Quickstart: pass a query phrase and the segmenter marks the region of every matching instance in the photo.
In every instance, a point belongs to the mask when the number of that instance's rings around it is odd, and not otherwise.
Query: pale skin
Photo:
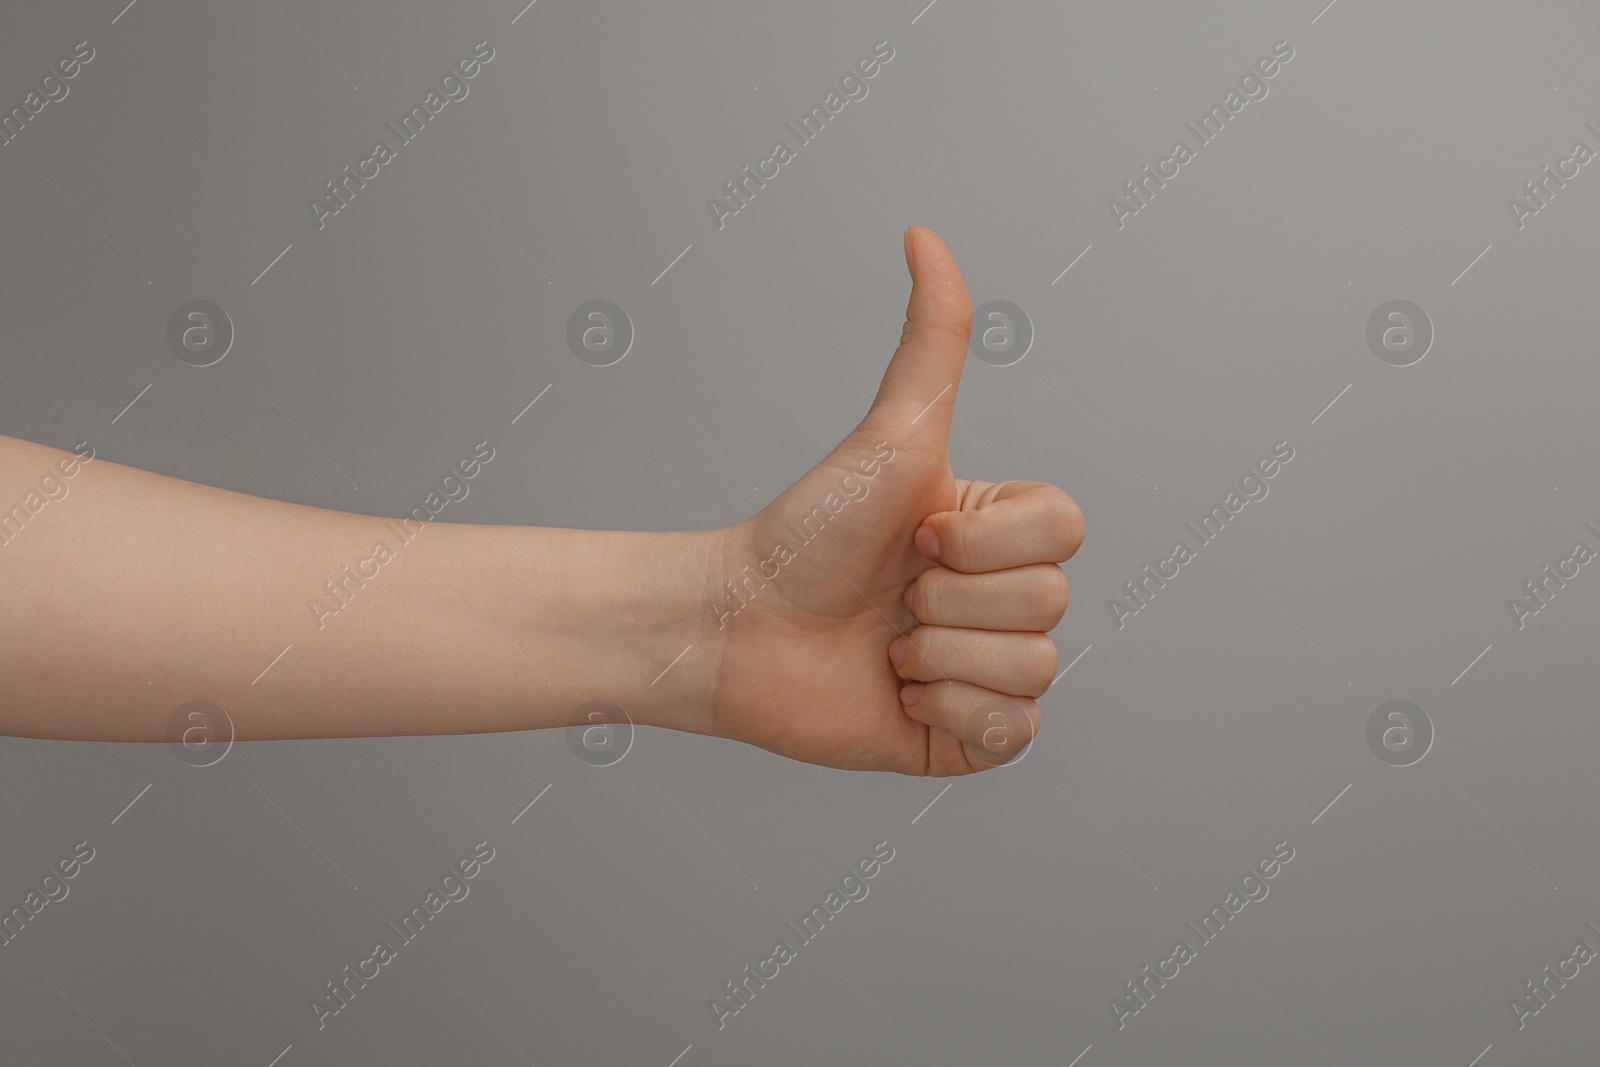
[[[0,436],[0,509],[23,502],[47,474],[68,490],[0,533],[0,733],[30,738],[166,742],[174,708],[200,698],[226,710],[239,740],[471,733],[566,726],[581,703],[612,701],[636,723],[740,740],[795,759],[838,768],[943,776],[995,767],[1023,749],[1040,725],[1038,702],[1059,666],[1049,632],[1067,609],[1068,584],[1061,566],[1082,544],[1083,514],[1063,490],[1039,481],[974,482],[954,477],[946,451],[971,325],[971,302],[953,255],[933,230],[913,226],[904,236],[912,287],[902,339],[861,425],[813,469],[750,519],[718,530],[646,533],[429,522],[403,544],[391,520],[283,503],[187,482],[93,458],[64,477],[68,453]],[[395,552],[335,616],[317,620],[307,604],[342,567],[370,557],[377,541]],[[808,542],[795,536],[803,516],[826,504]]]

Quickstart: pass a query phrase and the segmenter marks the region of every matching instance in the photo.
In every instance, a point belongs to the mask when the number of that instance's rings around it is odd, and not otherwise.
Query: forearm
[[[172,711],[189,700],[206,699],[227,711],[240,739],[480,732],[564,725],[577,705],[594,698],[616,702],[639,724],[704,731],[716,659],[714,622],[706,606],[720,580],[720,532],[633,533],[390,520],[271,501],[190,483],[95,459],[66,477],[58,450],[0,437],[0,508],[22,507],[0,515],[0,680],[0,729],[14,735],[129,741],[165,741]]]

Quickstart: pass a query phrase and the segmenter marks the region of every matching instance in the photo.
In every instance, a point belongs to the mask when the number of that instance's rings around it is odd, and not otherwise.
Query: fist
[[[1028,744],[1040,726],[1037,699],[1052,685],[1059,661],[1055,643],[1045,634],[1061,621],[1069,600],[1069,579],[1058,564],[1071,558],[1083,541],[1083,515],[1071,497],[1055,486],[1038,482],[957,482],[957,508],[927,517],[914,536],[916,546],[933,564],[905,588],[904,605],[913,615],[913,629],[889,642],[888,657],[898,677],[907,681],[898,694],[909,717],[964,743],[963,755],[970,768],[1003,764]]]
[[[948,441],[972,323],[972,305],[955,259],[937,233],[915,226],[904,235],[912,288],[902,336],[871,405],[858,427],[814,468],[752,518],[718,533],[717,616],[704,639],[718,652],[713,697],[705,731],[755,744],[790,757],[839,768],[888,770],[923,776],[967,773],[1004,763],[1030,742],[1041,724],[1037,701],[1054,679],[1058,653],[1046,633],[1060,622],[1068,602],[1068,579],[1059,564],[1071,558],[1084,538],[1084,518],[1074,501],[1058,487],[1037,481],[978,482],[955,479],[948,460]]]

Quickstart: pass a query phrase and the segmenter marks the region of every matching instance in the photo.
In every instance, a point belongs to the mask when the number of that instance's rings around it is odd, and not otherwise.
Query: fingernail
[[[917,704],[925,687],[925,682],[910,682],[901,689],[900,698],[903,705],[908,706],[913,706]]]
[[[909,610],[913,610],[913,590],[916,582],[912,582],[907,585],[904,592],[903,599],[905,607]]]
[[[904,664],[907,639],[902,635],[893,640],[888,649],[889,657],[893,665],[898,668]]]
[[[919,550],[925,555],[936,562],[940,561],[939,552],[940,548],[938,535],[932,526],[925,524],[918,529],[914,537],[914,541]]]

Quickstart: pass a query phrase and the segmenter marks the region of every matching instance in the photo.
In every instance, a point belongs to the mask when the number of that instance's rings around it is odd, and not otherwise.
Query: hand
[[[217,703],[241,740],[478,732],[567,726],[575,708],[599,699],[623,708],[635,723],[726,736],[828,766],[940,775],[964,773],[1007,760],[1031,740],[1058,657],[1048,636],[1067,604],[1067,582],[1059,567],[1082,542],[1082,513],[1057,487],[1035,482],[967,482],[952,477],[946,447],[973,311],[954,259],[934,232],[918,226],[905,235],[913,286],[904,334],[866,418],[825,460],[749,521],[715,531],[602,531],[385,519],[257,498],[93,459],[0,436],[0,502],[18,501],[0,532],[0,597],[10,609],[0,620],[0,734],[152,743],[168,739],[174,709],[196,698]]]
[[[1074,501],[1056,486],[1030,481],[981,482],[956,479],[949,466],[947,440],[971,328],[972,305],[953,255],[933,230],[913,226],[904,239],[913,284],[902,338],[865,419],[829,456],[750,520],[723,531],[719,552],[726,584],[717,609],[720,644],[710,715],[710,731],[805,761],[846,769],[872,769],[938,776],[968,773],[1003,763],[1028,744],[1041,724],[1037,702],[1053,680],[1059,657],[1046,632],[1058,623],[1068,602],[1068,582],[1058,563],[1071,558],[1083,540],[1083,515]]]

